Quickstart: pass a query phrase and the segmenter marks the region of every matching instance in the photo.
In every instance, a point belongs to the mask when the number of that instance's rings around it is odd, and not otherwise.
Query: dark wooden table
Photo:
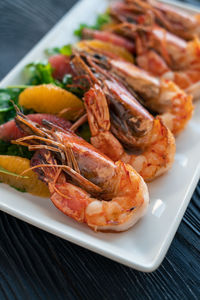
[[[157,271],[147,274],[133,270],[45,232],[4,213],[0,211],[0,299],[96,299],[196,299],[200,299],[200,245],[199,241],[200,223],[199,215],[200,209],[200,184],[196,189],[192,199],[165,259]],[[70,8],[77,1],[73,0],[36,0],[32,1],[26,0],[0,0],[0,78],[3,78],[6,74],[35,44]],[[192,1],[199,6],[199,1]]]

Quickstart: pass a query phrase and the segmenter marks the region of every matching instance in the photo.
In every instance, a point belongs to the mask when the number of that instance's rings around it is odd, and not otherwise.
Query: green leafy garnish
[[[101,29],[102,26],[109,23],[111,20],[108,10],[107,12],[103,14],[99,14],[97,18],[96,25],[97,29]]]
[[[12,86],[7,86],[7,89],[21,89],[21,90],[25,89],[29,87],[31,87],[31,85],[10,85]]]
[[[73,84],[73,78],[71,74],[66,74],[63,78],[62,82],[65,89],[72,93],[76,95],[77,97],[82,98],[84,94],[84,90],[78,87],[69,86]]]
[[[71,44],[67,44],[69,45],[65,45],[61,47],[59,47],[49,48],[45,50],[45,53],[49,56],[55,55],[58,54],[62,54],[68,56],[70,56],[72,53],[72,48]]]
[[[0,155],[6,155],[19,156],[25,158],[31,159],[34,153],[28,150],[26,147],[19,145],[12,144],[8,142],[1,140],[0,141]]]
[[[21,188],[18,188],[12,185],[10,185],[11,187],[20,192],[25,193],[26,193],[26,190]]]
[[[67,85],[72,84],[73,80],[72,75],[71,74],[68,74],[64,75],[64,76],[62,81],[64,85]]]
[[[13,103],[17,105],[18,103],[18,97],[20,93],[24,90],[24,87],[8,87],[10,88],[0,89],[0,124],[2,124],[14,118],[14,117],[16,113],[14,108]]]
[[[22,178],[26,179],[30,177],[26,176],[24,176],[11,172],[4,168],[0,166],[0,173],[2,173],[16,177]]]
[[[74,31],[74,35],[80,38],[82,37],[82,32],[84,28],[95,29],[97,28],[95,26],[91,26],[84,23],[81,23],[77,29],[75,30]]]
[[[88,142],[90,142],[91,134],[90,130],[89,125],[88,123],[85,123],[79,127],[77,134],[82,137],[82,138]]]
[[[32,85],[36,85],[44,83],[48,84],[49,83],[54,83],[55,81],[53,77],[52,76],[52,68],[48,61],[43,61],[45,62],[35,62],[31,63],[26,66],[24,71],[25,73],[25,77],[27,78],[28,84]]]
[[[48,83],[54,84],[71,92],[77,96],[82,97],[84,93],[82,89],[74,87],[69,87],[66,85],[70,84],[70,86],[73,82],[73,80],[71,74],[67,74],[64,76],[62,81],[57,80],[53,78],[52,73],[53,70],[49,62],[37,62],[36,63],[32,63],[28,64],[25,68],[25,75],[28,81],[28,84],[34,85],[45,84],[50,84]],[[65,48],[65,52],[70,51],[69,48]]]
[[[79,37],[80,39],[82,36],[82,32],[84,28],[87,28],[95,30],[100,30],[102,26],[110,22],[111,20],[109,13],[110,12],[107,12],[103,14],[99,14],[96,20],[96,23],[93,25],[88,25],[84,23],[81,23],[78,28],[74,31],[74,35]]]
[[[25,76],[27,81],[29,85],[49,84],[54,84],[62,88],[64,88],[63,83],[58,80],[53,78],[52,73],[53,73],[53,69],[48,61],[43,61],[39,62],[34,62],[27,65],[24,70]]]
[[[0,112],[3,112],[11,110],[12,108],[10,101],[11,99],[10,95],[5,91],[5,92],[1,90],[0,97],[0,101],[1,105],[0,108]]]

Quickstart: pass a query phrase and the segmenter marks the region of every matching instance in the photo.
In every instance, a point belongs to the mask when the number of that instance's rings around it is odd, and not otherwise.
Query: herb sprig
[[[6,155],[19,156],[25,158],[31,159],[32,155],[33,157],[34,152],[29,151],[28,148],[20,145],[11,144],[10,142],[5,142],[7,141],[0,140],[0,155]]]
[[[26,66],[24,70],[25,76],[26,79],[28,84],[32,85],[45,84],[51,83],[53,84],[60,85],[60,83],[58,81],[53,78],[52,73],[53,70],[50,64],[46,59],[45,61],[35,62],[31,63],[27,65]]]
[[[17,105],[18,103],[18,97],[24,88],[20,87],[22,88],[13,87],[15,88],[10,88],[0,89],[0,124],[2,124],[14,118],[14,117],[16,113],[14,108],[13,103]]]
[[[61,47],[47,48],[45,51],[46,55],[49,56],[55,55],[58,54],[62,54],[68,56],[70,56],[72,53],[72,45],[70,44],[66,44],[68,45],[65,45]]]
[[[111,20],[110,16],[108,11],[103,14],[99,14],[97,18],[96,23],[94,25],[90,25],[83,23],[80,24],[78,28],[74,31],[74,35],[80,38],[82,37],[82,32],[84,28],[88,28],[96,30],[100,30],[102,26],[110,22]]]

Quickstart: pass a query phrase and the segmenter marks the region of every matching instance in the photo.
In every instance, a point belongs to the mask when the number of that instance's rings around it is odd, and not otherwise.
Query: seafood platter
[[[200,103],[200,13],[197,8],[176,3],[153,0],[123,0],[119,1],[83,0],[77,3],[59,22],[1,82],[0,95],[0,209],[8,213],[56,235],[138,270],[150,272],[156,269],[162,261],[178,227],[198,181],[200,173]]]

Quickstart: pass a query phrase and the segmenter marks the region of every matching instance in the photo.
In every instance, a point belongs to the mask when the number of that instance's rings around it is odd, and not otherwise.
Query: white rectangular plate
[[[149,184],[150,198],[151,200],[147,215],[131,229],[126,232],[116,234],[112,233],[96,233],[89,229],[86,225],[78,223],[67,217],[54,207],[50,200],[32,196],[28,194],[23,194],[4,184],[0,184],[0,209],[16,217],[65,239],[96,252],[109,258],[139,270],[149,272],[155,270],[162,261],[174,236],[199,179],[200,171],[200,162],[199,158],[200,146],[200,104],[197,102],[194,115],[187,128],[177,139],[177,151],[173,167],[168,173]],[[109,0],[82,0],[69,11],[60,21],[8,75],[5,78],[1,83],[1,87],[25,82],[24,81],[22,69],[27,63],[44,58],[43,50],[47,48],[68,43],[74,42],[73,30],[81,23],[94,22],[97,14],[103,12],[109,4]],[[193,12],[198,11],[193,8],[184,6],[186,10]]]

